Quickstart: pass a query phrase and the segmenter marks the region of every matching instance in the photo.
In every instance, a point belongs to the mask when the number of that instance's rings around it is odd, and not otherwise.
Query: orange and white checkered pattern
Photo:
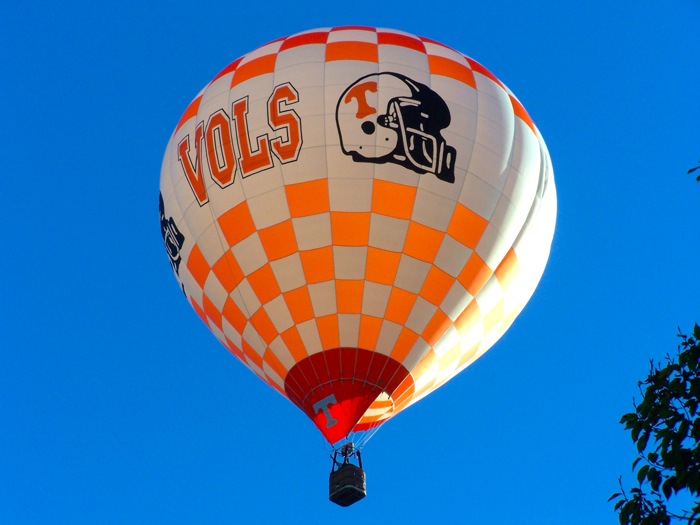
[[[163,163],[160,185],[166,211],[185,237],[178,279],[194,309],[225,347],[268,384],[286,396],[285,379],[294,365],[315,354],[340,348],[357,348],[382,354],[403,365],[410,375],[392,392],[382,392],[358,421],[357,428],[372,428],[437,388],[479,357],[500,338],[530,298],[544,270],[554,230],[556,197],[549,153],[536,127],[518,100],[496,77],[474,60],[435,41],[392,30],[363,27],[342,27],[309,31],[271,42],[233,62],[213,79],[187,108],[170,140]],[[454,184],[392,164],[358,163],[342,152],[335,119],[336,105],[345,88],[364,75],[389,71],[402,74],[430,87],[446,101],[453,119],[442,135],[456,151]],[[196,126],[221,109],[230,116],[233,102],[246,97],[248,134],[255,152],[257,138],[288,140],[288,131],[270,128],[267,105],[274,87],[288,82],[298,93],[298,102],[289,104],[301,121],[302,146],[296,161],[283,163],[272,157],[272,166],[244,177],[237,170],[233,183],[223,186],[208,173],[204,147],[195,153]],[[207,202],[199,203],[178,159],[178,145],[188,136],[191,141],[190,156],[199,155]],[[226,138],[222,132],[211,137],[215,145]]]

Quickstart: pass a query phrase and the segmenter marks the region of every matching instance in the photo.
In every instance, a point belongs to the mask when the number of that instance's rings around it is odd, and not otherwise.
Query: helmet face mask
[[[450,183],[454,182],[454,167],[456,152],[452,146],[447,145],[440,132],[450,124],[451,118],[447,105],[441,97],[431,89],[400,74],[388,72],[368,75],[359,79],[346,89],[339,99],[336,111],[336,120],[343,152],[357,162],[396,163],[421,174],[432,173],[442,180]]]

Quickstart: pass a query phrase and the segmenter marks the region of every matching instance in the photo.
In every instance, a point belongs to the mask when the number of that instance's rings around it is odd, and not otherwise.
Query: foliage
[[[640,404],[635,404],[635,411],[622,416],[620,421],[631,434],[632,439],[636,444],[639,456],[633,463],[638,485],[626,492],[620,480],[621,492],[612,495],[621,525],[668,525],[672,522],[700,525],[700,328],[696,323],[692,336],[687,336],[678,331],[681,342],[674,360],[667,355],[665,367],[652,361],[649,376],[638,384],[644,396]],[[679,499],[683,495],[692,500],[692,508],[678,511],[671,510],[671,498]]]

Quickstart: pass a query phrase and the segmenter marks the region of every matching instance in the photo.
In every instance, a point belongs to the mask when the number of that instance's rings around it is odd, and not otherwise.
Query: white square
[[[335,275],[336,279],[353,279],[357,280],[364,279],[367,256],[367,247],[355,247],[333,246],[334,265]]]
[[[330,212],[305,217],[293,218],[292,222],[299,250],[301,251],[330,246],[332,243]]]

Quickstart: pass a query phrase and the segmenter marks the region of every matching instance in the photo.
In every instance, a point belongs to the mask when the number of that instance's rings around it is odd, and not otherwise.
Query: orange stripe
[[[431,74],[436,75],[440,75],[455,79],[468,85],[476,89],[476,85],[472,71],[466,66],[448,58],[435,55],[428,55],[429,66]]]
[[[251,61],[241,65],[236,69],[231,84],[231,88],[249,79],[265,74],[271,73],[274,71],[277,54],[270,54],[254,59]]]
[[[525,109],[519,101],[514,97],[510,94],[510,98],[512,105],[514,113],[517,117],[524,121],[526,125],[528,125],[535,135],[536,131],[534,123]]]
[[[342,42],[337,42],[329,43],[326,48],[326,62],[341,60],[355,60],[373,62],[378,63],[378,51],[377,44],[353,41],[346,41]]]
[[[482,65],[474,60],[467,57],[465,57],[470,66],[472,70],[481,74],[487,77],[502,87],[504,87],[498,78],[486,68]]]
[[[211,269],[210,268],[201,251],[197,244],[194,244],[187,261],[187,267],[193,277],[198,284],[203,289],[207,278]]]
[[[201,95],[193,100],[186,109],[176,127],[174,132],[177,132],[183,124],[192,118],[196,117],[201,100]]]
[[[384,32],[378,31],[378,43],[381,45],[394,45],[415,50],[422,53],[425,53],[425,47],[422,41],[414,37],[401,34]]]
[[[360,25],[344,25],[342,26],[337,26],[332,28],[330,32],[335,32],[352,30],[359,31],[376,32],[376,28],[368,26]]]
[[[231,63],[216,75],[212,82],[229,73],[235,71],[238,65],[241,61],[243,57],[241,57]]]
[[[328,37],[328,32],[313,32],[299,35],[291,36],[284,41],[280,48],[280,52],[284,50],[306,45],[317,44],[325,44]]]

